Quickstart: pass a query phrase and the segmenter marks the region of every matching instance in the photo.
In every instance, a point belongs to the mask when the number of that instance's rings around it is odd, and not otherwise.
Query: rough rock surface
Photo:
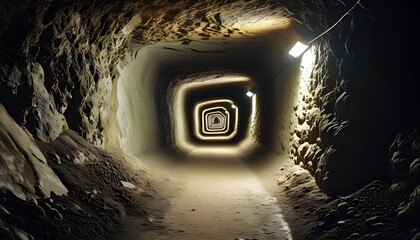
[[[411,194],[408,195],[401,201],[397,211],[400,226],[408,229],[419,228],[420,218],[420,173],[419,169],[420,159],[420,133],[419,129],[408,129],[408,130],[398,133],[394,141],[389,150],[390,156],[390,170],[393,181],[392,189],[396,191],[403,189],[407,189]]]
[[[6,192],[10,191],[14,196],[24,200],[28,200],[37,196],[42,197],[50,197],[51,194],[60,195],[67,194],[66,188],[48,164],[45,157],[38,147],[31,135],[14,122],[2,105],[0,105],[0,187],[1,191]]]
[[[330,195],[347,194],[358,189],[374,179],[385,179],[389,177],[387,166],[387,151],[397,130],[412,124],[419,124],[418,117],[410,109],[415,108],[414,101],[413,82],[409,80],[397,83],[397,79],[412,78],[413,71],[407,66],[401,66],[395,60],[409,56],[411,50],[398,46],[398,49],[388,51],[390,62],[384,62],[379,53],[385,44],[380,43],[384,36],[384,29],[407,20],[408,17],[401,17],[395,22],[388,21],[385,12],[389,8],[373,2],[362,2],[331,31],[325,37],[317,40],[314,45],[316,49],[316,62],[307,86],[306,92],[302,93],[301,99],[294,109],[296,126],[291,132],[291,148],[290,155],[296,164],[301,164],[315,176],[318,185]],[[397,4],[392,6],[394,12],[402,12],[407,15],[409,5]],[[408,169],[409,163],[404,159],[399,158],[399,163],[394,167]],[[388,38],[395,39],[404,34],[407,30],[401,28]],[[310,17],[307,21],[310,26],[319,23]],[[338,19],[325,12],[326,19]],[[341,14],[351,6],[342,7]],[[401,75],[397,77],[395,71]],[[326,9],[317,9],[321,12]]]

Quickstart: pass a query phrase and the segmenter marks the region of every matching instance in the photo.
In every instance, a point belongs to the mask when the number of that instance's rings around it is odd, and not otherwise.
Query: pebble
[[[346,216],[347,218],[351,218],[355,215],[355,211],[351,210],[347,212]]]
[[[343,202],[339,204],[338,207],[338,211],[343,214],[346,214],[348,210],[348,208],[349,206],[347,202]]]
[[[10,213],[7,209],[3,207],[4,206],[0,204],[0,212],[5,213],[3,214],[9,215]]]
[[[59,220],[63,219],[63,217],[61,213],[56,209],[55,208],[51,208],[50,211],[51,216],[56,219],[61,219]]]
[[[319,231],[320,230],[321,230],[326,226],[325,221],[323,222],[319,222],[316,227],[315,230]]]
[[[382,234],[380,233],[375,233],[371,235],[369,239],[370,240],[382,240],[383,238],[382,239]]]
[[[351,207],[348,207],[347,211],[356,211],[356,209],[355,208],[350,206]]]
[[[29,236],[28,235],[25,231],[15,228],[13,229],[14,231],[15,239],[22,240],[29,240]],[[32,237],[31,238],[32,240]]]
[[[380,222],[372,224],[372,227],[378,230],[383,229],[384,225],[384,223]]]
[[[346,221],[345,220],[341,220],[336,223],[341,226],[346,224]]]
[[[381,222],[383,219],[384,218],[379,216],[376,216],[372,217],[368,219],[365,220],[365,223],[369,225],[371,225],[375,223]]]
[[[414,236],[415,234],[420,233],[419,230],[420,229],[415,228],[410,231],[410,235]]]
[[[325,221],[327,224],[332,223],[337,221],[339,214],[340,213],[336,210],[333,210],[331,211],[327,214],[325,216]]]
[[[124,181],[120,181],[125,188],[131,189],[135,189],[137,187],[135,185],[129,182]]]
[[[34,206],[37,206],[38,205],[38,201],[34,198],[32,198],[28,201]]]
[[[69,209],[73,212],[76,213],[84,213],[83,209],[78,205],[73,203],[70,207]]]
[[[420,240],[420,232],[416,234],[411,240]]]
[[[352,234],[348,237],[353,238],[359,238],[360,237],[360,233],[355,232],[355,233]]]

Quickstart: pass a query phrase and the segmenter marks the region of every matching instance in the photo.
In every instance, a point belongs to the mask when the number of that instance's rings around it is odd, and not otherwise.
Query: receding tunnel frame
[[[234,119],[233,124],[233,131],[228,131],[232,128],[230,127],[231,123],[230,118],[227,122],[227,129],[224,131],[216,132],[215,136],[208,136],[204,135],[210,133],[203,131],[199,131],[207,127],[206,118],[206,111],[210,111],[214,109],[221,108],[219,107],[215,107],[207,108],[202,111],[200,109],[205,107],[206,105],[215,104],[220,104],[224,103],[230,105],[234,103],[232,100],[226,99],[219,99],[217,100],[212,100],[201,102],[196,104],[194,108],[194,132],[195,136],[201,140],[207,141],[224,140],[229,140],[236,136],[237,132],[238,123],[237,118],[238,120],[238,108],[234,109],[233,110],[235,114],[233,118]],[[224,136],[223,134],[227,133],[230,132],[229,135]],[[226,110],[230,116],[230,114],[225,108],[222,108]]]
[[[210,134],[214,132],[218,132],[226,130],[228,126],[226,119],[228,115],[231,115],[226,111],[225,110],[226,118],[225,116],[222,112],[218,111],[214,112],[210,112],[205,114],[205,126],[204,128],[202,127],[203,132],[206,131]]]
[[[249,126],[242,140],[235,144],[227,146],[228,145],[222,143],[211,145],[212,146],[198,144],[190,139],[186,130],[188,127],[187,121],[185,118],[185,97],[188,92],[192,90],[208,86],[215,86],[223,84],[236,83],[240,83],[250,87],[255,85],[255,81],[247,75],[238,73],[225,73],[221,74],[205,74],[196,76],[186,77],[170,90],[173,92],[173,100],[168,99],[168,104],[172,105],[173,113],[173,119],[172,119],[174,134],[174,146],[179,150],[186,153],[191,153],[193,152],[203,154],[234,154],[236,155],[242,153],[244,149],[249,150],[258,147],[259,145],[257,134],[260,126],[256,124],[257,120],[260,116],[257,107],[258,103],[256,97],[248,98],[245,93],[244,97],[251,101],[251,112],[249,115]]]
[[[231,113],[224,108],[219,106],[215,107],[206,108],[206,103],[198,105],[200,106],[195,106],[194,113],[193,115],[194,119],[193,123],[195,127],[199,127],[204,135],[211,134],[223,134],[229,132],[231,124],[230,125],[231,117]],[[210,127],[211,123],[208,122],[215,118],[219,116],[223,119],[220,122],[224,124],[218,128],[214,127],[212,128]],[[201,122],[197,121],[201,119]],[[219,110],[224,110],[222,111]]]
[[[230,125],[229,126],[230,115],[229,111],[228,111],[223,107],[215,107],[207,109],[206,108],[203,112],[202,110],[201,119],[202,119],[201,124],[201,129],[203,133],[208,134],[216,134],[225,133],[229,131]],[[215,111],[220,108],[220,109],[223,109],[223,112],[219,111]],[[215,123],[216,119],[218,119],[219,123]]]

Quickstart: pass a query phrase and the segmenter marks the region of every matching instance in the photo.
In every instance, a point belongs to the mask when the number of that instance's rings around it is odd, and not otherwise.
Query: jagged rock
[[[317,166],[317,169],[315,173],[315,178],[318,186],[330,195],[334,195],[348,193],[355,190],[368,182],[369,178],[367,168],[355,157],[347,152],[336,149],[334,145],[332,145],[325,150],[321,156]],[[358,172],[357,176],[352,173],[356,171]]]
[[[381,216],[375,216],[373,217],[372,217],[368,219],[365,220],[365,223],[369,225],[372,225],[379,222],[383,221],[385,219]]]
[[[398,209],[397,211],[398,213],[398,218],[399,222],[398,222],[401,227],[406,228],[420,227],[419,222],[420,224],[420,185],[418,185],[411,194],[408,201],[406,203],[402,203]]]
[[[336,101],[334,91],[332,91],[327,94],[324,95],[321,100],[321,109],[322,109],[327,113],[334,113],[335,101]]]
[[[348,209],[349,205],[347,202],[344,202],[340,203],[337,207],[337,208],[341,215],[342,214],[347,214]]]
[[[420,183],[420,158],[416,158],[411,164],[409,170],[409,177],[408,179],[410,184],[414,186]]]
[[[126,188],[130,189],[134,189],[137,187],[135,185],[129,182],[124,181],[120,181],[122,185]]]
[[[396,151],[391,159],[392,175],[395,180],[398,181],[399,181],[408,176],[410,167],[410,163],[411,163],[410,159],[406,158],[400,151]]]
[[[310,146],[311,145],[307,142],[306,142],[302,144],[298,147],[297,154],[297,159],[298,163],[302,162],[304,161],[304,157]]]
[[[420,240],[420,232],[416,234],[411,240]]]
[[[48,165],[45,157],[39,149],[32,137],[19,126],[14,121],[8,114],[0,103],[0,137],[2,140],[0,143],[0,172],[0,187],[2,191],[10,191],[16,196],[22,199],[26,199],[26,195],[32,193],[36,193],[49,197],[52,191],[58,195],[67,194],[67,189],[54,172]],[[31,171],[33,175],[27,173],[27,171]]]
[[[413,157],[420,157],[420,137],[418,137],[414,139],[412,143],[412,151]]]
[[[333,144],[333,136],[340,125],[340,123],[334,119],[332,114],[322,114],[318,121],[319,125],[319,136],[321,140],[321,148],[324,149]]]

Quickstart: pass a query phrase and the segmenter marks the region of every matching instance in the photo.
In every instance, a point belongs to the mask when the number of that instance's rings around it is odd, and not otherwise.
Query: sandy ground
[[[146,232],[136,232],[138,222],[134,219],[129,220],[122,233],[122,238],[135,240],[146,239],[292,239],[290,229],[284,218],[280,202],[267,191],[257,174],[244,163],[234,158],[217,158],[209,157],[191,157],[180,162],[173,162],[165,167],[173,177],[167,181],[171,187],[164,191],[169,206],[163,217],[159,219],[151,219],[155,224],[159,224],[163,227],[153,228]]]

